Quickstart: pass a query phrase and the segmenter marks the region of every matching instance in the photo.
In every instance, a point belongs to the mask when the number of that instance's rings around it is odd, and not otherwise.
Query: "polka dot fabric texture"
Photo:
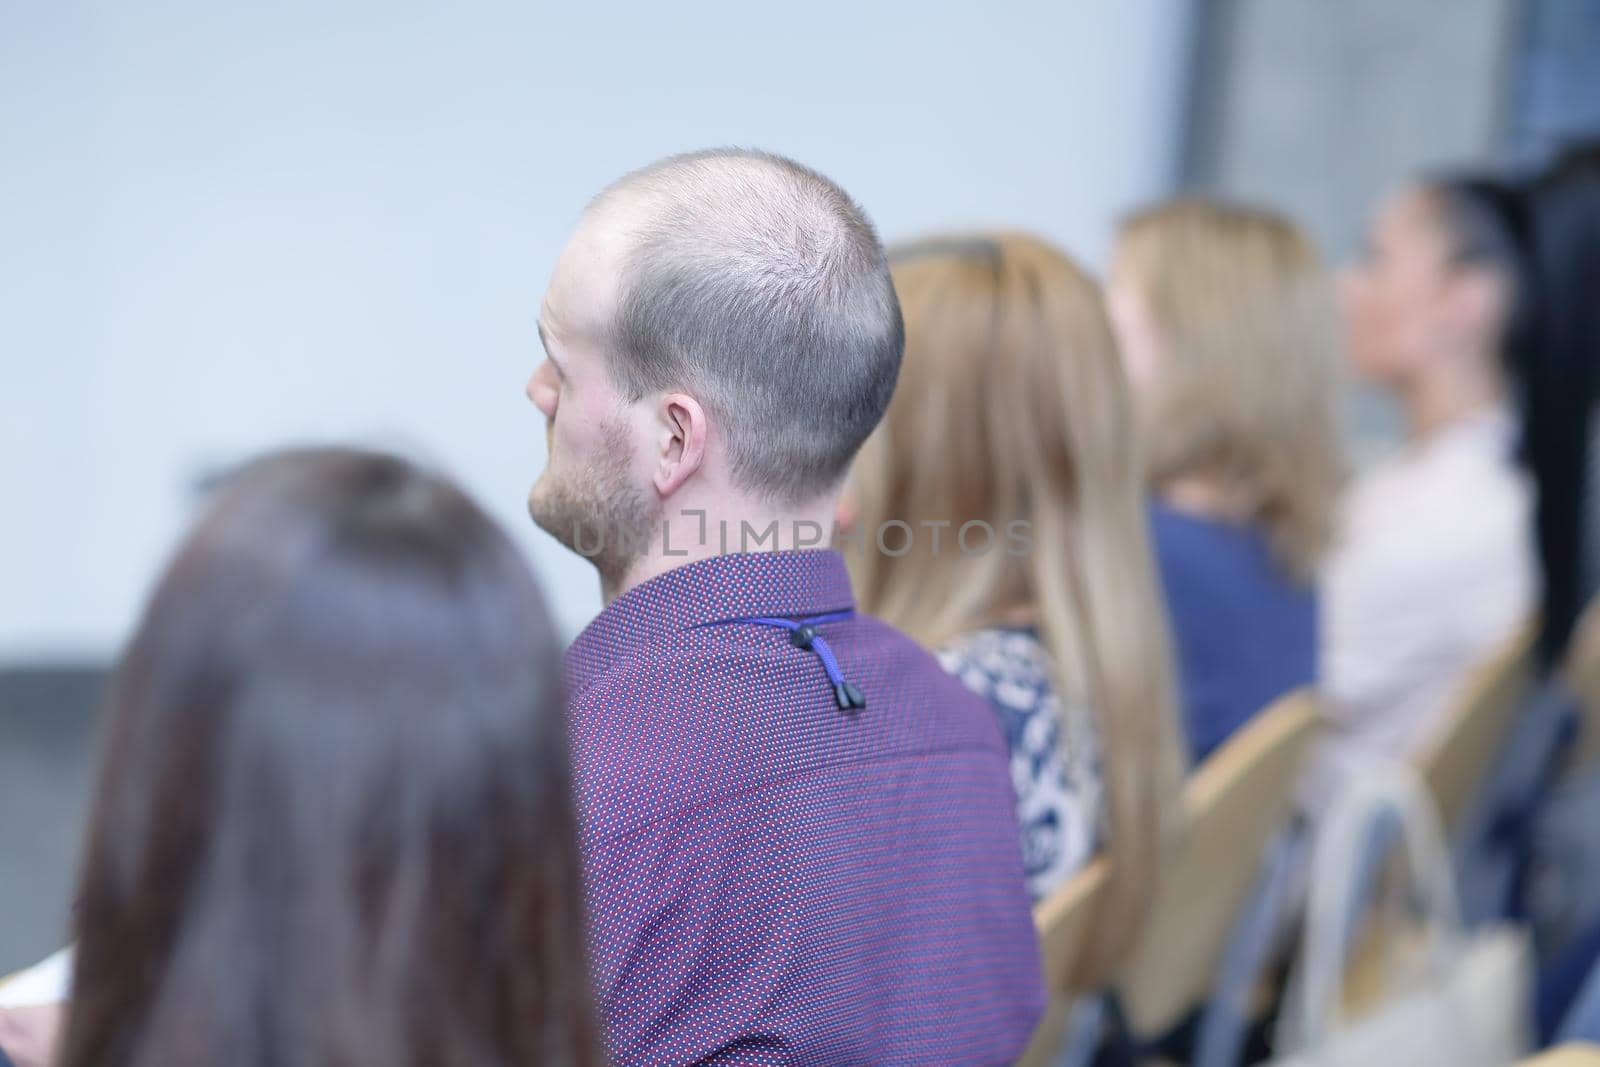
[[[1044,1005],[1040,966],[1019,848],[1008,752],[990,709],[905,635],[860,614],[817,626],[867,705],[860,712],[841,712],[822,664],[778,628],[734,621],[747,616],[804,617],[853,607],[844,561],[832,551],[732,554],[692,563],[636,587],[609,605],[569,650],[574,750],[595,973],[611,1054],[619,1067],[704,1063],[736,1065],[1007,1064],[1021,1052]]]

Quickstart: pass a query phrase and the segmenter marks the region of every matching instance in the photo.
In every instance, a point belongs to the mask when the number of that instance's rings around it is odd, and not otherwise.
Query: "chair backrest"
[[[1600,1067],[1600,1045],[1580,1042],[1561,1045],[1548,1049],[1531,1058],[1521,1061],[1521,1067]]]
[[[1037,905],[1034,912],[1047,984],[1052,993],[1076,996],[1088,991],[1082,971],[1083,948],[1092,916],[1097,909],[1107,881],[1109,866],[1104,857],[1093,861],[1070,879],[1052,895]]]
[[[1108,864],[1104,857],[1093,861],[1033,909],[1050,1003],[1017,1067],[1046,1067],[1056,1062],[1073,1001],[1079,996],[1092,992],[1083,972],[1084,950],[1087,932],[1107,882]]]
[[[1164,864],[1148,917],[1117,984],[1123,1009],[1133,1034],[1148,1038],[1168,1030],[1209,994],[1217,976],[1228,938],[1260,871],[1261,859],[1273,835],[1288,823],[1303,757],[1318,727],[1317,703],[1309,690],[1298,690],[1281,698],[1255,716],[1194,772],[1185,786],[1182,837]]]
[[[1451,714],[1413,760],[1435,802],[1444,827],[1452,831],[1458,827],[1479,786],[1483,783],[1527,694],[1534,675],[1534,652],[1535,626],[1529,623],[1472,673]]]

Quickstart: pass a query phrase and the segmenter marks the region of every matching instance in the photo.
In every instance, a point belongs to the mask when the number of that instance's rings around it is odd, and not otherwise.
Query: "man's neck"
[[[644,582],[691,563],[729,553],[824,548],[831,544],[837,494],[830,495],[806,505],[781,508],[751,504],[730,503],[719,506],[707,503],[670,505],[652,530],[645,548],[613,583],[602,578],[602,595],[606,604]]]
[[[1440,429],[1498,407],[1504,402],[1504,388],[1500,374],[1495,370],[1492,356],[1467,363],[1473,370],[1455,367],[1418,378],[1401,392],[1407,419],[1409,435],[1414,441],[1424,439]]]

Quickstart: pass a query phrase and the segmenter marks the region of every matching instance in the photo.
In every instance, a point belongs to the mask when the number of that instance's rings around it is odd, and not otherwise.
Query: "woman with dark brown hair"
[[[350,450],[288,452],[254,464],[232,479],[165,573],[115,677],[79,901],[74,989],[58,1061],[66,1067],[403,1067],[586,1067],[602,1062],[584,958],[584,924],[556,640],[535,582],[507,537],[457,488],[396,458]]]

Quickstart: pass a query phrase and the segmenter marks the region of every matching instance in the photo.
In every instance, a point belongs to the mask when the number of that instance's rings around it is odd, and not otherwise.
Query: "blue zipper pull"
[[[866,701],[860,690],[850,683],[841,679],[834,687],[835,698],[840,710],[855,712],[866,709]]]
[[[844,679],[841,669],[825,639],[817,632],[816,625],[823,622],[837,621],[853,616],[853,609],[797,620],[774,617],[747,617],[731,619],[726,622],[742,622],[788,629],[790,643],[799,649],[812,652],[819,659],[832,686],[834,698],[839,709],[853,715],[867,707],[866,699],[859,689]]]

